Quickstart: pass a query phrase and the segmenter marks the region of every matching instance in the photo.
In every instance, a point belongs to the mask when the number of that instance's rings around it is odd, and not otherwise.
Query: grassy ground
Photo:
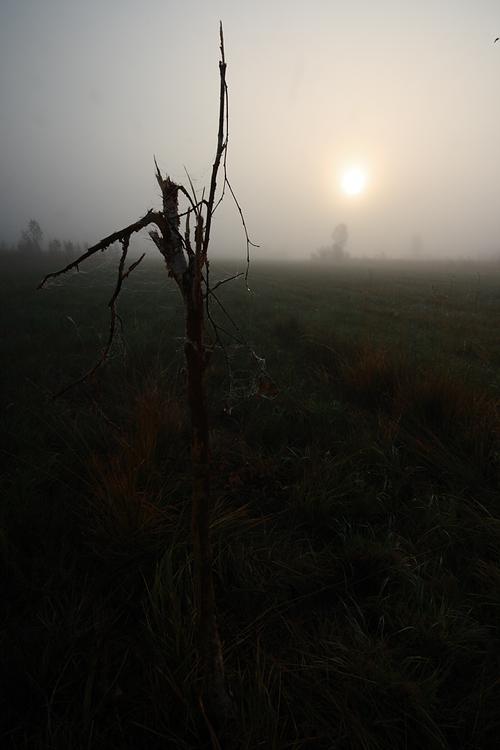
[[[221,301],[242,330],[236,331],[218,308],[218,322],[251,346],[241,346],[227,335],[231,379],[221,352],[214,352],[209,380],[212,426],[215,566],[220,619],[228,676],[237,709],[233,744],[244,749],[496,748],[500,723],[500,630],[499,364],[500,274],[499,267],[379,265],[336,268],[255,266],[249,294],[239,282],[221,288]],[[4,584],[1,630],[3,747],[34,748],[212,748],[193,699],[193,641],[189,536],[189,462],[182,351],[182,311],[161,265],[140,266],[126,284],[121,305],[125,336],[107,367],[90,382],[54,402],[49,396],[92,365],[107,334],[106,302],[113,289],[112,267],[101,263],[42,292],[33,292],[43,269],[3,264],[0,285],[2,366],[0,553]],[[220,262],[212,271],[214,281],[234,269]]]

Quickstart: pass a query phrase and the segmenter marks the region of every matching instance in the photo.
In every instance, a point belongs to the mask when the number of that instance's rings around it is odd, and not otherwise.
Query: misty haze
[[[500,691],[500,399],[500,7],[491,0],[431,2],[227,2],[4,0],[0,5],[0,436],[0,556],[3,572],[1,744],[17,750],[201,748],[231,750],[488,749],[498,746]]]

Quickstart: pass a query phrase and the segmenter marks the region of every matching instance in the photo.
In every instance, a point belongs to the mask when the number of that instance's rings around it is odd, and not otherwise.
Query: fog
[[[304,258],[329,241],[333,228],[341,222],[348,226],[350,254],[408,256],[414,235],[422,237],[422,253],[428,257],[478,257],[500,253],[500,95],[500,43],[492,43],[500,33],[500,9],[494,0],[422,0],[418,3],[395,0],[310,1],[238,2],[131,0],[71,2],[64,0],[2,0],[0,7],[0,237],[13,243],[31,217],[40,223],[46,239],[57,237],[91,243],[142,216],[147,208],[160,204],[152,157],[174,180],[186,183],[186,166],[198,190],[208,183],[215,149],[218,101],[218,20],[224,21],[230,106],[229,175],[244,210],[251,237],[261,245],[254,257]],[[229,198],[218,212],[212,243],[212,252],[244,258],[245,246],[238,214]],[[357,196],[344,195],[339,187],[343,169],[358,164],[366,171],[366,189]]]

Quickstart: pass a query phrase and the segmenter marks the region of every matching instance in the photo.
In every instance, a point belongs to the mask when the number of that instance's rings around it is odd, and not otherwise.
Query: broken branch
[[[159,227],[161,222],[161,217],[160,213],[150,209],[145,216],[125,228],[111,234],[89,249],[77,259],[58,271],[47,274],[36,289],[42,289],[47,281],[51,278],[59,276],[75,268],[78,269],[78,265],[99,251],[103,251],[117,241],[127,241],[127,246],[131,235],[146,227],[152,223],[156,223]]]
[[[104,363],[107,359],[114,340],[117,319],[121,321],[116,309],[116,302],[121,290],[123,281],[141,261],[145,254],[137,261],[131,265],[127,272],[124,275],[123,270],[129,246],[129,236],[122,240],[122,252],[118,268],[117,280],[114,291],[107,306],[110,308],[110,324],[107,342],[103,349],[100,357],[96,364],[82,376],[78,380],[74,381],[55,394],[54,398],[58,398],[74,387],[88,380]]]

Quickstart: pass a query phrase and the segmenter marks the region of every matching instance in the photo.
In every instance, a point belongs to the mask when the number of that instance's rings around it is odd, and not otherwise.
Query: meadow
[[[213,350],[208,381],[211,420],[213,517],[217,595],[227,674],[236,707],[233,743],[238,748],[351,750],[497,747],[500,724],[500,471],[500,264],[355,261],[341,265],[254,263],[246,290],[243,279],[221,286],[211,308],[226,348]],[[40,261],[29,266],[7,253],[0,258],[1,450],[0,558],[2,565],[1,669],[3,686],[1,714],[3,748],[58,749],[216,748],[193,698],[194,645],[189,538],[190,461],[183,358],[183,316],[178,294],[160,263],[144,262],[125,283],[119,307],[124,329],[107,364],[88,381],[55,400],[51,396],[93,365],[106,339],[116,257],[105,258],[36,292],[35,287],[48,268]],[[212,282],[235,273],[234,264],[221,260],[211,263]]]

